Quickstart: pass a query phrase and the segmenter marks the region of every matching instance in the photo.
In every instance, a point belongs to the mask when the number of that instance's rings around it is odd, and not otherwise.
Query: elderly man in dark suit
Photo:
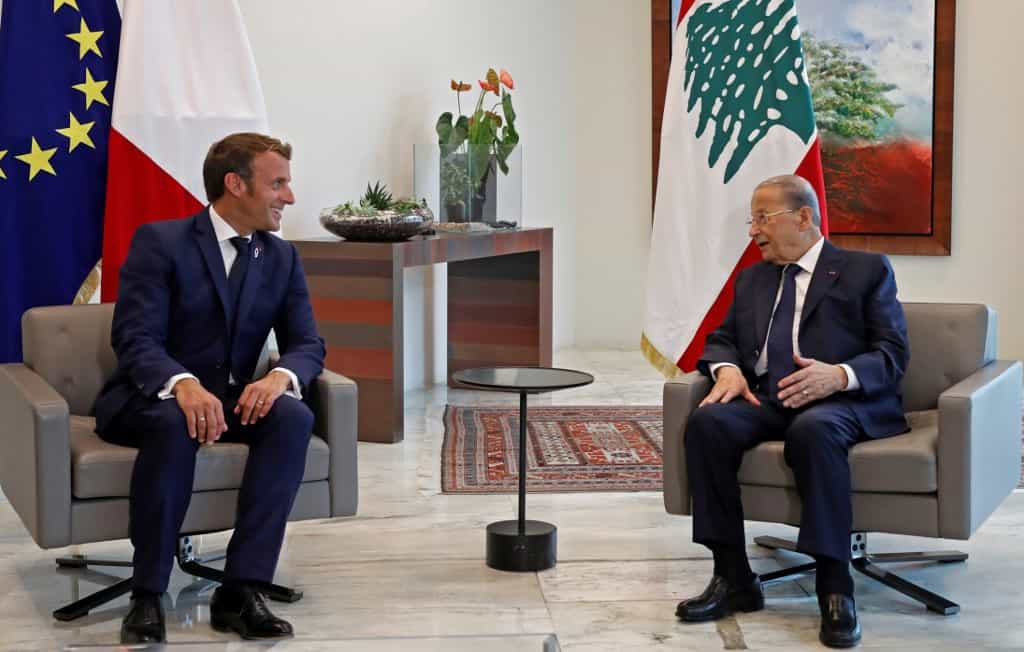
[[[149,223],[138,228],[121,271],[111,339],[119,363],[115,374],[104,388],[95,407],[98,434],[108,442],[139,448],[131,484],[130,519],[134,574],[132,604],[122,626],[122,642],[163,642],[165,629],[160,597],[167,587],[179,531],[190,501],[197,449],[220,440],[246,443],[250,449],[239,498],[236,527],[227,550],[226,581],[211,598],[211,623],[217,629],[234,630],[246,638],[274,638],[292,635],[291,624],[272,615],[257,587],[273,577],[289,514],[303,474],[314,415],[300,399],[323,368],[324,347],[315,327],[304,274],[294,246],[268,233],[279,230],[284,207],[295,202],[290,185],[290,146],[266,135],[243,133],[229,136],[211,146],[202,169],[209,207],[186,219]],[[281,355],[278,366],[259,379],[252,377],[271,328],[275,332]]]
[[[766,440],[784,440],[786,463],[792,468],[802,504],[798,549],[816,560],[816,587],[822,616],[820,640],[831,647],[852,647],[861,640],[849,567],[852,506],[848,449],[857,442],[907,432],[899,385],[909,359],[906,326],[890,264],[885,256],[839,249],[822,238],[817,198],[809,182],[797,176],[781,176],[763,181],[752,195],[749,233],[761,251],[764,261],[741,272],[736,279],[734,301],[722,326],[708,336],[699,370],[714,380],[712,391],[690,417],[685,430],[686,462],[692,490],[694,541],[710,547],[714,558],[713,578],[703,594],[678,604],[677,616],[687,622],[715,620],[735,612],[763,609],[763,593],[746,557],[742,507],[737,475],[745,451]]]

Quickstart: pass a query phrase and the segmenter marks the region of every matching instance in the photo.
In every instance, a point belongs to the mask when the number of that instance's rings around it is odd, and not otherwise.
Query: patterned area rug
[[[530,492],[612,491],[660,491],[662,487],[662,412],[660,407],[538,407],[529,407],[527,463],[527,487]],[[442,450],[442,491],[446,493],[516,493],[518,480],[519,407],[470,407],[448,406],[444,416],[445,432]]]
[[[662,487],[662,424],[660,407],[531,407],[528,428],[528,492],[607,491],[660,491]],[[518,441],[518,408],[483,408],[448,406],[444,415],[445,431],[442,453],[442,492],[447,493],[515,493],[517,489]],[[1024,456],[1022,452],[1019,488],[1024,488]],[[1024,426],[1022,422],[1022,451],[1024,447]]]

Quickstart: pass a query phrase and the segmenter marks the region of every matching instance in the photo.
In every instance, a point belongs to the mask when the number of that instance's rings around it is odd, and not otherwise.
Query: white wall
[[[290,238],[323,234],[316,218],[321,208],[359,197],[368,181],[382,179],[398,194],[412,193],[413,143],[435,143],[434,126],[440,112],[457,110],[449,79],[481,79],[489,66],[509,69],[516,81],[514,100],[524,151],[524,225],[554,227],[555,347],[570,345],[574,334],[575,261],[576,111],[583,103],[574,97],[573,60],[577,3],[542,0],[497,1],[493,0],[294,0],[285,4],[270,0],[244,0],[241,4],[264,89],[272,130],[294,144],[293,178],[298,200],[290,213],[283,235]],[[444,275],[419,272],[406,277],[411,285],[423,284],[429,295]],[[463,96],[463,105],[476,99],[475,92]],[[433,330],[413,324],[413,332]],[[434,302],[443,311],[443,299]]]
[[[576,70],[584,104],[576,128],[577,167],[576,224],[576,317],[575,344],[581,348],[639,349],[652,208],[651,145],[651,104],[650,3],[646,0],[590,0],[581,8]]]

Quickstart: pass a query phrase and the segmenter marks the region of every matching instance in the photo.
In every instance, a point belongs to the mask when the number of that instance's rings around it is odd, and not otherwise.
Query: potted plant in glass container
[[[400,241],[429,230],[433,224],[434,218],[424,199],[409,198],[394,200],[387,187],[378,181],[372,188],[368,183],[364,196],[357,203],[346,202],[331,209],[325,209],[320,216],[321,225],[331,232],[350,241],[387,242]]]
[[[515,115],[510,91],[514,89],[514,81],[506,69],[496,73],[493,68],[487,71],[486,79],[478,81],[480,92],[471,116],[462,115],[460,93],[472,90],[471,84],[451,79],[450,88],[456,92],[459,114],[456,118],[451,112],[441,113],[436,125],[441,158],[440,171],[442,207],[442,219],[453,221],[493,221],[495,217],[495,168],[508,175],[508,158],[519,142],[519,135],[515,128]],[[485,101],[491,92],[498,98],[491,107],[485,107]]]

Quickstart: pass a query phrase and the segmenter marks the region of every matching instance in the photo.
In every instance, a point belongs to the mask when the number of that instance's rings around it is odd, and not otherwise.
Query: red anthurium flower
[[[497,86],[489,84],[489,83],[483,80],[478,80],[480,87],[486,92],[493,92],[497,95],[499,95],[499,89]]]
[[[503,69],[500,72],[500,79],[501,83],[505,85],[510,90],[514,89],[514,80],[510,75],[507,70]]]
[[[471,90],[472,86],[468,83],[460,82],[457,90],[462,91],[467,91]]]

